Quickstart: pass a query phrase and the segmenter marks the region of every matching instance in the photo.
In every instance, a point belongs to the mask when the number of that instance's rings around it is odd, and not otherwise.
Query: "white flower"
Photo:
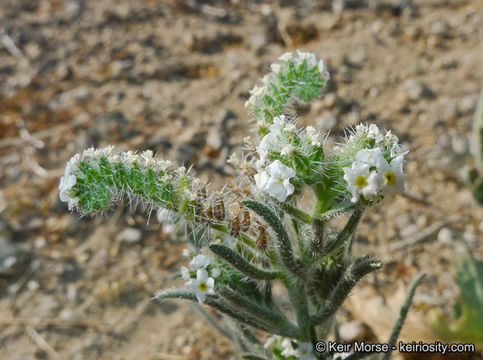
[[[179,175],[180,177],[184,177],[186,174],[186,168],[183,166],[178,167],[175,171],[175,173]]]
[[[386,159],[382,157],[378,162],[377,166],[377,170],[384,180],[384,185],[382,189],[382,194],[393,194],[404,191],[404,175],[402,171],[403,155],[392,159],[389,164]]]
[[[188,268],[183,266],[182,268],[181,266],[181,275],[183,279],[187,281],[190,280],[191,277],[190,272]]]
[[[361,123],[361,124],[356,125],[355,128],[355,132],[358,134],[365,134],[369,131],[368,130],[367,126]]]
[[[269,338],[268,338],[264,344],[264,348],[266,349],[270,349],[276,344],[280,342],[281,338],[279,335],[274,335]]]
[[[197,279],[191,279],[185,283],[187,288],[195,292],[199,303],[203,304],[206,298],[206,295],[215,295],[214,286],[214,279],[208,276],[208,272],[204,269],[197,269]]]
[[[290,144],[287,144],[283,146],[281,153],[281,155],[291,155],[294,151],[295,148]]]
[[[65,171],[64,176],[61,177],[59,185],[59,189],[60,193],[59,196],[61,201],[68,203],[69,210],[72,210],[74,206],[77,206],[79,199],[71,197],[71,191],[73,187],[77,182],[76,176],[72,173],[78,162],[80,158],[78,154],[73,157],[67,162]]]
[[[351,201],[355,203],[355,202],[359,201],[361,194],[367,200],[372,200],[376,196],[377,196],[381,181],[379,175],[374,171],[369,171],[371,165],[355,161],[350,168],[348,167],[343,168],[344,174],[344,180],[348,183],[347,188],[352,196]]]
[[[255,86],[254,88],[249,91],[250,95],[251,95],[249,99],[246,101],[245,106],[246,107],[254,106],[255,105],[264,97],[268,90],[267,87],[263,86]]]
[[[263,170],[260,171],[260,172],[254,175],[255,182],[258,189],[262,191],[264,191],[263,190],[267,184],[269,179],[269,176],[267,172]],[[258,169],[260,164],[257,163],[261,160],[258,160],[256,165]]]
[[[307,126],[306,131],[307,136],[313,147],[319,147],[322,145],[321,138],[319,133],[315,128],[311,126]]]
[[[296,65],[298,66],[303,63],[304,59],[305,60],[308,68],[313,68],[314,66],[318,66],[317,58],[316,57],[314,53],[302,52],[301,52],[297,50],[297,57],[295,60]]]
[[[383,155],[381,149],[379,148],[375,148],[373,149],[364,149],[359,151],[356,155],[356,162],[364,163],[369,165],[370,166],[377,166],[377,165],[382,158],[383,160]]]
[[[160,166],[161,170],[165,171],[174,163],[170,160],[158,159],[157,162],[158,165]]]
[[[133,165],[138,163],[139,159],[139,155],[138,155],[131,151],[128,151],[121,154],[121,159],[124,164],[128,166]],[[99,154],[95,154],[96,158],[98,155]]]
[[[285,357],[296,356],[296,352],[293,346],[292,341],[291,339],[287,338],[285,338],[281,343],[281,345],[283,348],[281,355]]]
[[[250,96],[248,100],[245,102],[244,106],[247,107],[251,107],[255,105],[256,103],[257,98],[256,97],[252,95],[253,96]]]
[[[379,129],[376,124],[371,124],[368,129],[367,137],[370,139],[374,139],[376,144],[378,144],[382,142],[384,140],[384,136],[380,133]]]
[[[248,92],[250,93],[250,94],[255,96],[256,97],[262,97],[266,94],[267,90],[267,88],[263,86],[256,86]]]
[[[271,64],[271,71],[276,74],[278,73],[282,70],[282,66],[278,63],[275,63]]]
[[[260,158],[255,162],[255,166],[257,170],[260,170],[264,168],[266,160],[267,160],[268,156],[268,151],[261,151],[261,150],[257,152],[259,152]]]
[[[286,126],[285,116],[282,115],[273,119],[273,123],[269,127],[270,132],[263,137],[260,144],[257,148],[257,152],[265,151],[269,151],[275,147],[279,141],[279,137],[281,133],[282,128]]]
[[[153,151],[151,150],[145,150],[140,156],[144,167],[151,168],[156,162],[156,161],[153,157]]]
[[[295,132],[296,128],[295,124],[290,123],[286,125],[283,130],[287,133],[291,133]]]
[[[284,165],[278,160],[276,160],[266,167],[266,171],[263,171],[255,175],[256,186],[263,192],[275,197],[278,201],[282,202],[286,200],[286,198],[294,192],[294,186],[290,183],[290,179],[296,175],[295,171],[291,168]]]
[[[285,53],[279,57],[279,60],[282,61],[289,61],[293,59],[293,54],[291,52],[287,52]]]
[[[400,156],[404,156],[409,153],[409,150],[404,151],[402,150],[400,145],[396,143],[391,146],[390,153],[391,158],[395,158]]]
[[[384,137],[387,144],[391,146],[398,143],[398,137],[392,134],[391,130],[389,130],[388,132],[387,130],[385,137]]]
[[[202,268],[205,269],[211,264],[211,260],[208,256],[201,254],[194,256],[193,258],[190,262],[190,268],[193,270],[197,270]]]
[[[298,343],[298,347],[295,351],[295,355],[298,359],[305,360],[316,360],[316,358],[313,353],[313,347],[312,343],[308,342],[303,342],[305,343]]]

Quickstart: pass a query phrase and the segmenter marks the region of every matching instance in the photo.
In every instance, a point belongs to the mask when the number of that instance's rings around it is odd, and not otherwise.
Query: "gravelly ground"
[[[191,165],[215,186],[234,173],[224,162],[231,152],[239,150],[250,123],[244,105],[248,92],[267,71],[271,62],[287,50],[313,51],[327,62],[332,78],[324,98],[309,106],[297,108],[301,124],[314,124],[318,129],[330,130],[329,142],[343,134],[344,127],[370,121],[394,131],[411,150],[407,166],[407,194],[386,201],[366,214],[358,235],[356,251],[372,253],[387,264],[383,271],[364,285],[390,295],[399,284],[407,284],[415,272],[426,271],[429,279],[415,298],[422,315],[430,307],[448,308],[457,294],[453,267],[469,246],[475,256],[482,257],[483,212],[473,200],[467,178],[473,162],[469,153],[472,116],[483,81],[483,4],[477,0],[372,1],[350,2],[325,0],[270,3],[251,1],[113,1],[3,0],[0,9],[0,359],[224,359],[232,356],[229,343],[208,328],[193,308],[181,302],[156,305],[150,299],[157,289],[174,283],[169,279],[183,263],[181,239],[171,239],[153,220],[147,226],[145,214],[122,206],[107,217],[81,219],[58,200],[57,184],[69,157],[87,147],[116,144],[123,149],[152,149],[161,156]],[[426,229],[434,230],[422,241],[398,250],[396,244],[413,239]],[[347,317],[362,320],[355,310]],[[133,228],[129,242],[124,231]]]

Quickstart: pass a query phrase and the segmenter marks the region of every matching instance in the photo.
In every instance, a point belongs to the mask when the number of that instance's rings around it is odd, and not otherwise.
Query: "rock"
[[[249,46],[257,55],[261,55],[265,49],[268,43],[268,38],[264,35],[253,35],[248,38],[248,42]]]
[[[379,91],[377,87],[374,86],[370,88],[369,93],[368,92],[369,97],[374,98],[378,97],[379,95]]]
[[[452,244],[454,239],[452,231],[448,228],[446,227],[442,227],[438,233],[437,237],[438,241],[444,244]]]
[[[224,133],[218,126],[214,126],[210,128],[206,141],[207,145],[209,145],[211,149],[212,150],[216,151],[220,150],[226,137],[222,136],[225,134]]]
[[[118,237],[119,241],[124,242],[130,244],[139,243],[142,239],[142,234],[141,230],[134,228],[128,228],[121,231],[118,235]]]
[[[476,92],[475,94],[471,94],[463,96],[458,102],[458,109],[462,115],[463,114],[473,113],[476,107],[476,104],[478,99],[478,95]]]
[[[362,66],[362,62],[363,64],[367,59],[367,51],[362,48],[353,52],[352,51],[348,57],[348,59],[351,65]]]
[[[429,89],[426,85],[419,81],[415,79],[410,78],[405,81],[401,84],[400,89],[401,96],[408,100],[413,101],[419,100],[419,99],[424,97],[427,98],[433,98],[434,94],[431,89]]]
[[[64,309],[60,312],[59,317],[63,320],[71,320],[75,318],[75,314],[73,310],[71,309]]]
[[[421,28],[417,26],[409,26],[405,28],[404,28],[403,32],[406,37],[411,40],[416,40],[421,36],[423,32]]]
[[[331,109],[340,104],[341,100],[335,93],[329,93],[324,97],[323,102],[324,106],[329,109]]]
[[[443,38],[445,38],[449,36],[449,32],[450,28],[449,24],[445,21],[441,20],[443,21],[437,21],[432,24],[430,28],[430,34],[433,35]]]
[[[34,292],[38,290],[40,286],[40,284],[38,282],[34,280],[29,280],[27,284],[27,289],[30,291]]]

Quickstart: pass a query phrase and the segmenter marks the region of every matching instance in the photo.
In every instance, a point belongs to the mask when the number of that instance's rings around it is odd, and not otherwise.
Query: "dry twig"
[[[34,329],[35,328],[29,327],[26,331],[27,334],[40,349],[47,353],[50,359],[58,360],[62,359],[61,355]]]
[[[456,214],[442,221],[440,221],[429,226],[423,230],[414,235],[392,244],[390,245],[391,250],[400,250],[424,241],[437,232],[442,228],[446,226],[461,220],[461,215]]]

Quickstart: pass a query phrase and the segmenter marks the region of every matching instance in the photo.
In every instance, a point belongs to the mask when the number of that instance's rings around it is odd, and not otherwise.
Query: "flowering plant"
[[[330,77],[322,61],[318,61],[313,53],[285,53],[271,67],[271,72],[262,79],[263,84],[250,91],[251,96],[246,103],[256,122],[257,139],[245,138],[246,150],[241,157],[234,153],[227,161],[238,169],[239,181],[216,192],[209,192],[207,185],[184,168],[154,156],[150,150],[140,153],[115,151],[113,147],[86,150],[70,159],[59,187],[61,200],[67,202],[70,210],[75,209],[84,214],[92,214],[105,211],[124,196],[143,203],[149,211],[156,211],[158,220],[165,226],[185,224],[198,235],[196,240],[185,252],[190,264],[181,268],[180,275],[185,280],[185,288],[162,290],[156,294],[155,299],[179,298],[210,306],[225,314],[233,323],[218,324],[204,312],[211,322],[237,345],[242,359],[314,359],[361,358],[369,354],[328,354],[315,352],[315,344],[326,339],[335,322],[335,314],[358,281],[364,276],[380,268],[382,263],[367,256],[353,257],[351,253],[352,238],[364,209],[404,189],[403,163],[405,154],[398,142],[398,138],[389,131],[382,133],[377,126],[361,124],[347,131],[347,136],[331,150],[324,147],[324,136],[311,125],[301,129],[286,109],[295,102],[307,102],[319,96]],[[419,279],[413,286],[388,342],[395,343]],[[329,225],[330,219],[351,214],[342,230],[336,231]],[[309,191],[314,199],[311,209],[301,209],[299,199]],[[284,287],[289,307],[283,303],[284,294],[276,293],[277,283]],[[263,345],[260,330],[272,335]]]

